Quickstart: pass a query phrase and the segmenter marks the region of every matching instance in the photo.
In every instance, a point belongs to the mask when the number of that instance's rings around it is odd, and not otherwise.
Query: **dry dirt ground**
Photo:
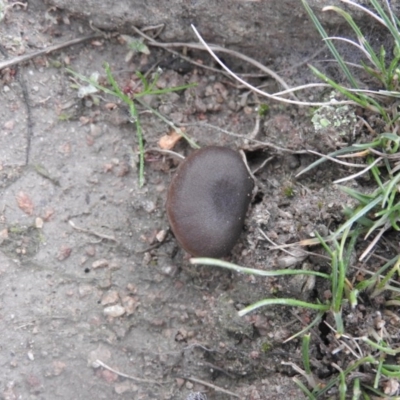
[[[261,231],[278,244],[291,243],[309,237],[316,230],[325,235],[331,225],[342,219],[342,205],[348,200],[330,185],[331,181],[345,172],[331,166],[323,167],[297,181],[293,176],[315,158],[303,153],[308,148],[327,152],[354,134],[353,110],[345,109],[340,131],[327,131],[312,123],[310,110],[271,103],[266,118],[257,119],[257,100],[220,73],[176,61],[167,51],[151,48],[151,55],[136,55],[126,62],[127,46],[117,37],[109,39],[98,38],[0,70],[0,398],[7,399],[204,399],[300,399],[305,398],[292,380],[295,370],[283,361],[301,365],[300,340],[282,342],[306,325],[314,312],[277,307],[264,309],[245,318],[236,317],[237,309],[271,295],[290,296],[312,301],[323,296],[325,288],[320,281],[310,285],[296,278],[269,279],[240,275],[216,268],[191,266],[169,230],[165,211],[166,189],[179,160],[159,151],[158,140],[170,131],[167,125],[151,113],[140,111],[145,140],[145,186],[138,187],[137,140],[126,106],[103,94],[81,99],[66,66],[88,77],[97,70],[104,82],[103,62],[108,62],[121,88],[138,82],[134,71],[146,72],[157,63],[164,68],[158,86],[169,87],[197,81],[198,87],[148,100],[152,106],[177,123],[186,124],[186,132],[201,145],[217,144],[245,150],[259,190],[251,205],[243,235],[229,259],[239,265],[270,270],[285,262],[284,253],[271,250]],[[0,25],[1,62],[94,32],[89,27],[56,10],[46,8],[42,2],[32,1],[27,9],[19,6],[9,7]],[[299,70],[290,70],[295,58],[275,61],[290,84],[299,83]],[[328,268],[320,259],[298,258],[298,267]],[[315,330],[313,352],[323,360],[325,344]],[[192,149],[182,139],[173,150],[186,156]],[[199,53],[193,56],[205,64],[213,64]],[[267,78],[268,91],[279,89]],[[333,372],[322,368],[321,374],[327,377]],[[243,136],[235,138],[220,129]]]

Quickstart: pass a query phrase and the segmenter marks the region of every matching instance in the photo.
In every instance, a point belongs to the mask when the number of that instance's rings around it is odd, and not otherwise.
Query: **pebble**
[[[188,381],[187,381],[185,385],[187,389],[191,390],[194,386],[193,383],[192,383]]]
[[[120,305],[114,305],[112,306],[111,306],[104,308],[103,313],[107,316],[115,317],[119,317],[122,316],[126,312],[125,308]]]
[[[58,376],[63,372],[66,367],[66,364],[60,361],[53,361],[52,365],[53,369],[52,373],[54,376]]]
[[[94,261],[92,264],[92,268],[95,269],[108,267],[109,263],[108,261],[104,259],[99,259],[101,260]]]
[[[131,391],[131,383],[127,380],[123,382],[119,382],[115,384],[114,389],[117,394],[122,394],[126,392]]]
[[[101,300],[101,304],[104,305],[106,305],[115,304],[119,302],[119,295],[117,291],[115,289],[104,294]]]
[[[90,285],[85,284],[81,285],[80,285],[78,289],[79,297],[82,298],[87,296],[92,293],[93,289],[94,288]]]
[[[43,228],[44,223],[42,218],[38,217],[35,220],[35,226],[38,230],[39,229]]]
[[[132,315],[140,304],[138,300],[135,298],[131,296],[126,296],[122,298],[122,302],[127,315]]]
[[[92,257],[96,254],[96,250],[94,246],[88,246],[85,250],[85,252],[88,256]]]

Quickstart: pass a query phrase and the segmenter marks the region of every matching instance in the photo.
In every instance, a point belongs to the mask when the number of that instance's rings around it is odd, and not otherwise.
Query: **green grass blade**
[[[371,0],[371,2],[373,6],[376,10],[384,22],[386,26],[395,40],[398,46],[399,48],[400,46],[400,39],[399,28],[393,24],[392,20],[391,19],[383,9],[380,3],[376,0]]]
[[[107,78],[114,90],[116,95],[122,99],[129,107],[130,113],[133,119],[136,126],[136,133],[138,141],[139,155],[139,187],[142,187],[144,184],[144,147],[143,133],[138,115],[138,113],[133,100],[129,98],[129,96],[125,95],[119,87],[112,74],[110,67],[108,63],[105,63],[105,69]]]
[[[295,377],[293,380],[299,387],[308,398],[310,400],[317,400],[317,399],[299,379]]]
[[[196,265],[203,265],[216,266],[232,270],[236,272],[254,275],[271,277],[273,276],[296,275],[312,275],[321,277],[326,279],[330,279],[330,275],[316,271],[308,270],[296,270],[292,269],[276,270],[262,270],[243,267],[222,260],[210,258],[191,258],[189,263]]]
[[[311,65],[309,65],[309,67],[316,76],[333,87],[335,89],[351,100],[355,102],[365,108],[368,106],[368,102],[365,100],[363,96],[358,96],[351,92],[322,73],[316,68]]]
[[[144,75],[140,71],[136,71],[136,75],[141,81],[144,89],[143,92],[147,92],[149,85],[148,81]]]
[[[355,190],[349,187],[345,186],[338,185],[338,188],[343,192],[347,194],[358,201],[362,205],[366,205],[370,203],[370,202],[374,197],[375,196],[365,194]]]
[[[330,157],[334,157],[338,155],[349,154],[353,152],[364,150],[371,148],[379,147],[381,144],[381,140],[377,140],[375,141],[370,143],[364,144],[359,144],[340,149],[328,154]],[[325,161],[327,161],[327,158],[321,157],[316,161],[314,162],[304,169],[298,174],[295,176],[297,177],[309,171]]]
[[[326,311],[329,309],[329,305],[318,304],[310,303],[302,301],[296,299],[286,298],[275,298],[271,299],[265,299],[257,302],[246,307],[237,313],[239,316],[243,316],[261,307],[273,305],[281,305],[298,307],[311,309],[319,311]]]
[[[361,395],[360,384],[360,380],[359,378],[355,378],[354,380],[353,387],[353,393],[352,400],[359,400]]]
[[[347,387],[346,382],[346,377],[343,371],[341,369],[339,372],[339,392],[340,400],[345,400],[346,398]]]
[[[284,341],[284,343],[288,342],[294,339],[299,336],[303,335],[321,321],[322,317],[324,314],[324,312],[321,312],[317,314],[313,321],[309,324],[303,329],[290,337]]]
[[[343,59],[332,42],[330,40],[326,40],[328,36],[325,30],[312,10],[309,6],[306,0],[302,0],[302,3],[321,36],[326,42],[327,46],[338,63],[340,67],[345,74],[349,82],[353,88],[358,88],[358,85]]]
[[[366,364],[374,364],[374,366],[377,362],[375,358],[370,355],[367,356],[357,360],[350,364],[350,366],[343,371],[344,375],[347,376],[353,371],[358,369],[361,365]],[[339,378],[337,377],[327,383],[322,389],[315,393],[317,398],[322,398],[324,397],[320,397],[325,394],[332,387],[338,383]]]
[[[350,218],[337,230],[336,230],[334,234],[337,235],[353,225],[353,223],[357,222],[358,219],[366,214],[370,211],[378,204],[382,201],[381,196],[379,196],[373,200],[358,211]]]
[[[147,91],[141,92],[137,94],[135,94],[134,99],[135,99],[149,95],[157,95],[168,94],[168,93],[180,91],[197,86],[196,82],[191,84],[183,85],[169,88],[161,89],[152,89],[150,86]]]
[[[303,336],[302,345],[302,358],[304,369],[307,374],[307,375],[311,375],[311,371],[309,355],[309,354],[310,334],[307,334]]]
[[[370,57],[370,59],[375,66],[376,67],[381,70],[384,69],[385,66],[381,64],[381,61],[369,43],[365,38],[360,29],[353,19],[349,13],[338,7],[332,6],[328,6],[323,10],[332,10],[341,15],[351,27],[355,33],[362,47],[366,50]]]

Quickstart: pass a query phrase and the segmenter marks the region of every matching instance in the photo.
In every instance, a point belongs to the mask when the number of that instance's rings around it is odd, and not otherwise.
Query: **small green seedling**
[[[189,88],[195,86],[195,84],[184,85],[176,87],[161,89],[157,89],[156,85],[160,74],[156,73],[150,83],[145,76],[138,71],[137,75],[142,82],[143,88],[141,92],[130,95],[125,93],[117,83],[111,71],[110,67],[106,62],[105,70],[108,83],[112,88],[103,86],[98,83],[99,73],[94,73],[88,78],[70,69],[66,69],[74,77],[87,84],[86,86],[79,86],[78,95],[82,97],[89,95],[92,99],[97,98],[96,93],[101,92],[116,97],[128,106],[132,122],[135,124],[138,142],[139,154],[139,186],[142,187],[144,183],[144,147],[143,132],[137,107],[139,105],[147,109],[174,129],[178,133],[187,140],[187,142],[195,149],[200,147],[180,129],[156,110],[143,101],[142,97],[150,95],[161,95],[172,92],[181,91]]]

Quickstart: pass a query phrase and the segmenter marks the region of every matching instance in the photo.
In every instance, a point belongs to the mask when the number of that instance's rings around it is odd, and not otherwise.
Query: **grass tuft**
[[[367,261],[389,231],[400,231],[400,155],[399,116],[398,108],[400,69],[400,21],[391,9],[389,1],[369,0],[370,8],[348,0],[340,1],[360,10],[386,28],[394,41],[391,53],[380,46],[377,50],[368,40],[350,13],[337,6],[327,6],[322,11],[336,13],[344,19],[355,34],[355,40],[329,36],[306,0],[301,0],[311,19],[336,61],[345,83],[338,82],[314,67],[310,67],[315,76],[334,89],[336,95],[344,100],[328,103],[332,108],[342,104],[355,104],[363,108],[367,114],[382,122],[382,131],[374,131],[366,120],[362,120],[366,129],[372,139],[339,149],[318,159],[299,174],[310,171],[328,159],[359,171],[335,182],[352,201],[353,206],[344,207],[344,221],[328,237],[324,238],[315,233],[319,243],[324,249],[330,260],[330,268],[328,273],[306,270],[260,270],[242,267],[224,261],[205,258],[191,258],[191,264],[213,265],[243,273],[265,277],[301,274],[311,275],[329,285],[331,297],[311,303],[289,298],[272,297],[263,299],[240,310],[238,315],[243,316],[250,312],[260,312],[260,308],[279,305],[316,310],[316,316],[310,324],[287,340],[302,336],[302,368],[292,363],[283,363],[291,366],[299,375],[293,379],[309,399],[325,399],[335,393],[339,399],[361,399],[386,398],[399,394],[400,368],[397,364],[400,348],[386,329],[383,315],[397,315],[389,308],[400,307],[400,286],[397,281],[400,274],[400,255],[384,261],[369,272]],[[330,329],[332,361],[330,365],[335,372],[330,378],[320,379],[311,359],[313,346],[313,328],[322,322]],[[373,309],[374,299],[382,298],[380,308],[372,314],[375,318],[368,331],[360,337],[353,336],[355,331],[348,328],[346,323],[348,314],[356,311],[361,303],[369,302],[368,313]],[[356,67],[364,72],[379,90],[370,90],[352,71],[354,65],[347,63],[334,44],[343,41],[360,51],[364,58]],[[364,192],[346,184],[361,177],[367,178],[369,189]],[[363,262],[363,275],[355,275],[360,267],[355,265],[357,259]],[[361,255],[359,248],[364,243],[369,243]],[[350,158],[357,163],[344,162],[342,158]],[[316,244],[311,239],[300,244]]]

